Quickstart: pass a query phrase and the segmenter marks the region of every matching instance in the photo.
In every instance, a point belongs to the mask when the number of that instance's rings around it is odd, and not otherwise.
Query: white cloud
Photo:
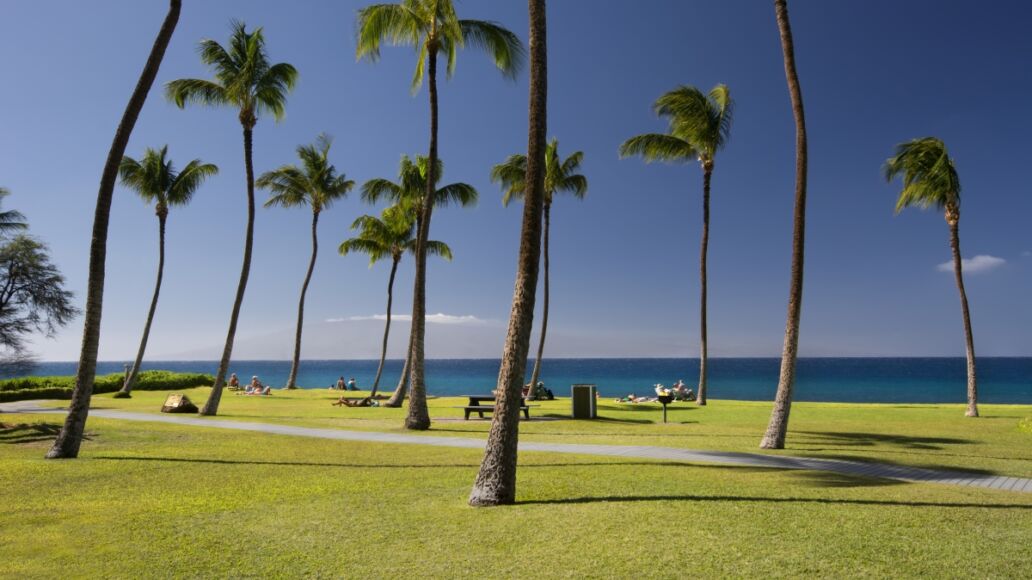
[[[1021,253],[1022,257],[1032,257],[1032,251],[1028,250],[1026,250]]]
[[[962,268],[964,272],[974,273],[990,271],[999,267],[1006,263],[1005,259],[989,255],[977,255],[971,258],[962,259]],[[937,270],[950,273],[953,269],[953,262],[949,261],[938,265]]]
[[[426,315],[426,322],[433,323],[455,325],[476,325],[485,324],[487,321],[472,315],[452,315],[440,313]],[[332,323],[354,321],[367,321],[371,320],[382,321],[386,321],[386,314],[375,314],[366,316],[354,316],[343,318],[334,318],[326,319],[326,322]],[[411,314],[392,314],[392,321],[411,321]]]

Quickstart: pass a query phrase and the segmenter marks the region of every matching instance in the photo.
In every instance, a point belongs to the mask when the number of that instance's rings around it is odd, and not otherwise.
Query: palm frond
[[[521,70],[526,59],[526,52],[522,42],[516,35],[499,24],[491,21],[469,20],[459,20],[458,25],[461,30],[463,44],[484,50],[492,56],[495,64],[506,78],[515,79]]]
[[[363,8],[358,11],[356,24],[357,36],[356,56],[359,60],[365,56],[374,61],[379,58],[381,43],[386,42],[398,46],[418,46],[421,42],[421,38],[425,33],[425,23],[406,4],[375,4]]]
[[[959,176],[943,142],[937,138],[925,137],[897,145],[894,157],[887,160],[884,167],[884,174],[888,182],[898,177],[902,176],[903,188],[897,201],[895,212],[899,212],[906,207],[913,206],[924,208],[935,207],[941,209],[951,206],[959,209],[960,199],[960,187]]]
[[[620,146],[620,156],[624,158],[635,155],[639,155],[647,162],[662,161],[674,163],[682,163],[692,161],[697,157],[697,151],[685,140],[674,136],[662,134],[644,134],[630,138]]]
[[[221,85],[214,82],[202,79],[179,79],[168,82],[165,86],[166,98],[174,103],[178,108],[184,108],[187,103],[191,103],[209,106],[220,106],[237,104],[232,102],[226,89]]]
[[[427,254],[441,257],[449,261],[451,261],[453,257],[450,247],[444,242],[432,240],[428,240],[426,243],[426,248]]]
[[[514,199],[522,199],[525,193],[525,185],[527,158],[522,154],[512,154],[504,162],[493,167],[491,173],[491,181],[500,184],[503,189],[503,206],[507,206]]]
[[[475,206],[478,201],[478,191],[471,185],[459,182],[447,185],[440,188],[435,192],[434,203],[434,207],[446,207],[452,204],[458,205],[462,207],[468,207]]]
[[[401,200],[403,196],[403,188],[397,184],[387,179],[381,178],[375,178],[365,182],[361,189],[361,200],[367,203],[374,204],[384,200],[394,202]]]
[[[25,222],[26,218],[22,213],[15,210],[9,210],[7,211],[0,211],[0,234],[5,234],[10,232],[26,230],[29,226]],[[6,188],[0,187],[0,203],[2,203],[3,199],[10,195],[10,191]]]
[[[169,206],[182,206],[188,204],[199,187],[209,178],[218,174],[218,167],[213,164],[204,163],[199,159],[193,159],[172,179],[166,197]]]

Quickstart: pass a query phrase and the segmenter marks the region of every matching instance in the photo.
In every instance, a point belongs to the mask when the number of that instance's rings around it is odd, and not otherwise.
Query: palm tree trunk
[[[525,198],[520,249],[513,302],[497,385],[498,397],[484,457],[469,498],[472,507],[515,503],[519,417],[522,388],[532,327],[541,246],[544,175],[544,153],[546,145],[547,119],[547,61],[545,0],[528,0],[530,29],[530,89],[529,126]]]
[[[543,302],[541,331],[537,353],[531,379],[531,386],[528,398],[534,400],[536,385],[538,384],[541,364],[547,331],[549,308],[549,244],[550,222],[550,203],[545,203],[543,210],[543,245],[542,249],[544,270],[543,291]]]
[[[710,189],[713,161],[706,161],[703,166],[704,176],[703,201],[703,227],[700,256],[700,372],[698,384],[697,405],[702,406],[707,405],[707,371],[708,349],[707,326],[707,264],[710,212]]]
[[[159,227],[159,259],[156,283],[141,341],[135,361],[122,388],[115,396],[121,398],[130,398],[131,390],[135,387],[144,355],[157,305],[163,276],[163,269],[165,257],[165,236],[167,213],[167,208],[158,207]]]
[[[427,173],[427,191],[424,197],[421,219],[419,225],[415,261],[415,276],[412,318],[410,378],[411,384],[408,412],[405,422],[405,428],[415,430],[426,430],[430,428],[430,419],[426,399],[424,343],[425,339],[426,285],[426,244],[429,237],[429,227],[435,200],[436,180],[435,171],[438,155],[438,98],[436,78],[437,64],[437,47],[432,43],[428,51],[428,88],[430,104],[430,142]]]
[[[239,314],[244,296],[248,280],[252,254],[255,211],[254,190],[254,177],[252,159],[252,132],[253,122],[243,124],[243,133],[248,206],[248,214],[243,261],[229,326],[226,341],[211,394],[200,411],[199,415],[212,416],[217,414],[219,404],[231,358]]]
[[[118,126],[104,166],[99,186],[92,233],[83,337],[76,377],[76,383],[66,420],[52,447],[47,453],[46,458],[73,458],[77,457],[88,414],[94,383],[99,346],[105,272],[106,248],[111,204],[119,166],[131,134],[157,73],[170,40],[178,22],[182,0],[170,0],[169,9],[156,38],[137,84],[132,94]]]
[[[312,253],[301,291],[298,309],[298,316],[295,340],[295,347],[293,355],[292,364],[286,387],[288,389],[297,389],[296,381],[300,360],[305,298],[315,266],[318,250],[317,226],[319,215],[319,211],[313,211],[312,232]]]
[[[392,396],[382,406],[396,408],[401,406],[405,399],[408,390],[411,360],[411,343],[406,350],[406,356],[400,378],[397,386]]]
[[[960,295],[965,333],[967,366],[967,391],[968,405],[965,415],[969,417],[978,417],[977,396],[976,364],[972,330],[968,302],[963,280],[961,254],[959,246],[959,213],[955,213],[955,217],[949,221],[950,235],[950,242],[952,251],[956,284]]]
[[[385,329],[384,332],[381,356],[371,392],[370,398],[375,397],[385,361],[391,322],[393,293],[393,285],[400,258],[395,256],[392,263],[392,267],[389,278]]]
[[[790,292],[782,360],[778,387],[769,425],[760,445],[763,449],[782,449],[786,437],[795,378],[803,288],[807,167],[807,143],[802,96],[795,64],[793,43],[786,0],[775,0],[776,16],[781,38],[786,76],[796,127],[796,180]]]

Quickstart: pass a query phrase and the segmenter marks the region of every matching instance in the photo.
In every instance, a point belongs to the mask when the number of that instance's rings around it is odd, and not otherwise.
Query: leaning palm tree
[[[443,52],[447,59],[447,72],[450,77],[454,69],[458,49],[470,45],[490,52],[496,65],[506,77],[515,78],[525,55],[522,44],[514,34],[495,22],[457,19],[452,0],[403,0],[399,3],[371,5],[359,10],[357,56],[378,59],[382,43],[417,47],[418,59],[412,83],[413,91],[418,89],[425,75],[428,81],[430,109],[429,177],[426,181],[426,197],[429,202],[423,205],[421,218],[417,224],[417,243],[410,347],[412,354],[410,363],[412,387],[408,413],[405,423],[406,428],[424,430],[429,428],[430,420],[425,397],[424,341],[425,327],[426,242],[429,238],[429,230],[434,201],[435,172],[438,158],[438,118],[437,63],[438,53]]]
[[[415,161],[403,154],[399,168],[399,178],[396,183],[382,177],[367,181],[362,187],[362,199],[369,203],[376,203],[382,200],[407,207],[415,217],[415,226],[417,237],[415,256],[419,257],[418,233],[427,213],[423,210],[426,203],[428,188],[432,191],[432,204],[437,207],[445,207],[451,204],[467,207],[475,205],[479,194],[471,185],[460,182],[436,187],[443,176],[444,170],[444,163],[439,159],[433,164],[434,170],[430,170],[429,158],[417,155]],[[416,335],[414,329],[410,334],[410,339],[402,374],[394,393],[384,406],[400,406],[404,398],[410,381]],[[415,404],[417,409],[421,404],[425,411],[425,384],[417,394],[413,388],[413,397],[418,398],[423,403],[413,403],[410,398],[410,415]],[[414,308],[412,320],[413,330],[416,325],[416,317]],[[429,187],[429,179],[432,173],[434,188]],[[423,334],[419,334],[421,343]],[[422,312],[426,313],[424,304]]]
[[[376,396],[385,360],[392,316],[393,288],[397,270],[401,259],[406,252],[415,253],[415,241],[413,237],[414,217],[408,208],[401,206],[392,206],[383,211],[381,219],[370,215],[361,216],[352,224],[351,229],[360,231],[359,235],[340,243],[339,254],[344,257],[350,253],[363,253],[369,256],[370,268],[384,258],[391,257],[391,268],[387,289],[386,319],[381,354],[375,378],[369,397],[372,398]],[[439,255],[450,261],[453,257],[450,248],[443,242],[431,240],[427,242],[427,254]]]
[[[708,352],[707,329],[707,261],[710,214],[710,183],[716,153],[724,147],[729,139],[733,113],[733,104],[727,86],[720,83],[707,94],[692,86],[681,86],[661,96],[654,105],[657,114],[669,119],[669,132],[665,134],[644,134],[629,139],[620,148],[620,156],[640,155],[647,161],[688,162],[694,159],[700,163],[703,174],[703,225],[700,256],[700,368],[697,401],[698,405],[707,405],[707,366]]]
[[[531,56],[529,97],[528,160],[525,181],[529,186],[525,195],[518,262],[512,306],[496,389],[499,394],[483,458],[468,501],[471,506],[487,506],[515,503],[521,389],[525,375],[532,326],[540,256],[541,222],[544,199],[545,157],[547,126],[547,61],[545,0],[528,0]]]
[[[778,385],[771,420],[759,447],[767,449],[782,449],[786,437],[795,380],[802,302],[804,258],[807,169],[808,160],[807,141],[802,95],[795,63],[794,48],[786,0],[775,0],[775,13],[781,41],[786,78],[796,130],[796,162],[790,293],[786,319],[786,329]]]
[[[121,389],[115,396],[119,398],[129,398],[137,380],[147,344],[160,293],[165,259],[165,240],[166,222],[170,206],[185,206],[190,202],[195,192],[206,179],[217,174],[218,169],[215,165],[202,163],[198,158],[190,161],[181,171],[177,171],[172,161],[167,159],[167,145],[158,150],[147,148],[142,159],[138,161],[128,156],[123,157],[119,170],[123,185],[133,190],[147,203],[154,203],[159,229],[159,255],[156,284],[135,361]]]
[[[25,220],[25,216],[16,210],[10,210],[6,211],[0,211],[0,238],[4,237],[8,234],[26,230],[28,226]],[[10,191],[6,188],[0,186],[0,204],[2,204],[3,199],[10,195]]]
[[[296,150],[303,166],[286,165],[261,175],[257,181],[257,186],[270,191],[273,195],[264,203],[265,207],[281,206],[287,208],[309,206],[312,212],[312,253],[300,293],[294,350],[291,369],[286,385],[286,389],[295,389],[300,359],[305,297],[313,273],[318,251],[317,227],[320,213],[328,208],[337,200],[344,198],[354,185],[354,181],[346,179],[344,175],[337,173],[335,166],[328,161],[328,154],[333,140],[323,133],[317,139],[315,144],[299,146]]]
[[[542,321],[537,354],[530,381],[531,387],[529,395],[533,399],[535,387],[538,383],[547,330],[549,311],[549,258],[550,208],[555,194],[568,192],[578,199],[583,199],[587,192],[588,183],[586,177],[577,173],[583,158],[583,152],[576,151],[564,160],[559,156],[557,139],[553,138],[546,148],[545,155],[545,167],[543,211],[543,245],[542,250],[544,271]],[[525,183],[527,159],[524,154],[516,154],[509,157],[505,162],[494,167],[491,174],[492,181],[499,182],[504,190],[503,205],[507,206],[514,199],[523,199],[526,191]]]
[[[65,422],[53,445],[46,455],[47,458],[73,458],[77,457],[87,419],[95,378],[102,314],[107,238],[111,206],[119,165],[136,122],[159,69],[169,42],[177,25],[181,9],[181,0],[170,0],[169,10],[159,31],[140,76],[117,128],[102,171],[94,217],[91,243],[83,337],[76,375],[76,381]]]
[[[967,391],[968,405],[965,416],[978,418],[976,364],[970,314],[963,279],[961,254],[959,245],[960,185],[958,174],[943,142],[937,138],[926,137],[897,145],[895,156],[887,160],[884,170],[887,180],[891,181],[897,177],[902,177],[903,187],[896,205],[897,213],[910,206],[925,208],[934,207],[943,211],[949,228],[955,279],[960,296],[966,344],[967,370]]]
[[[278,121],[284,117],[286,95],[296,84],[297,72],[292,65],[284,63],[270,64],[265,48],[265,40],[261,27],[248,34],[244,23],[235,21],[231,25],[232,31],[228,47],[224,47],[214,40],[206,39],[199,44],[201,61],[213,70],[215,79],[178,79],[166,84],[166,96],[180,108],[190,103],[216,107],[234,107],[238,112],[238,118],[243,130],[248,212],[243,261],[224,348],[211,394],[201,410],[201,415],[216,415],[231,357],[238,319],[249,275],[253,242],[255,204],[254,199],[254,176],[252,160],[252,133],[260,114],[270,114]]]

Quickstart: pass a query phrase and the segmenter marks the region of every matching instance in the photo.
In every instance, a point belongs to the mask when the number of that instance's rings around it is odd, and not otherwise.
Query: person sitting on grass
[[[233,391],[237,391],[241,389],[239,380],[236,373],[232,373],[229,380],[227,384],[229,390]]]
[[[336,389],[342,391],[346,390],[346,385],[345,380],[343,376],[340,376],[336,383]]]
[[[359,390],[357,386],[357,384],[354,378],[352,376],[347,383],[347,390],[355,391]]]

